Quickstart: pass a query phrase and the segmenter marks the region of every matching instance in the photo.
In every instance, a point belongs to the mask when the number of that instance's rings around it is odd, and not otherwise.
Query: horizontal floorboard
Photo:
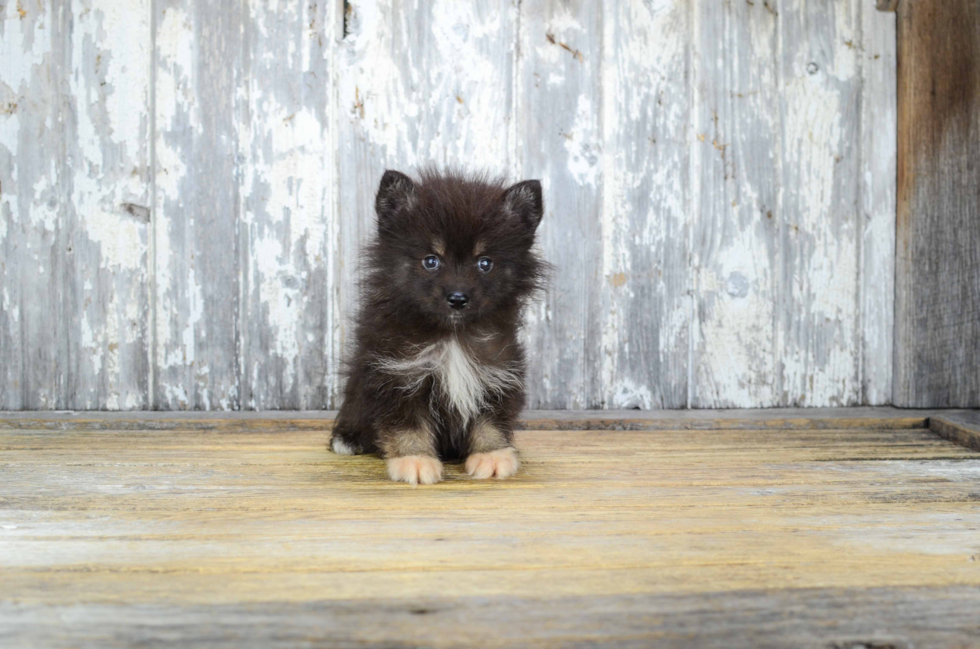
[[[344,648],[423,646],[637,647],[686,648],[774,647],[857,648],[970,647],[980,646],[980,634],[975,623],[980,601],[980,589],[966,585],[941,588],[831,588],[739,591],[688,595],[625,594],[544,599],[504,596],[448,598],[435,595],[408,600],[395,598],[347,601],[327,600],[199,605],[163,604],[96,604],[83,607],[0,604],[0,616],[6,623],[0,631],[0,643],[37,642],[35,646],[74,647],[84,643],[104,647],[171,647],[177,642],[198,646],[244,648],[331,646]]]
[[[696,417],[697,426],[669,428],[654,416],[649,430],[588,429],[599,415],[538,417],[563,429],[518,431],[523,467],[511,481],[473,481],[451,464],[442,484],[417,488],[389,482],[376,456],[340,457],[326,451],[330,419],[154,417],[142,430],[133,416],[0,417],[0,647],[201,645],[234,647],[377,646],[833,646],[956,647],[980,645],[976,616],[980,593],[980,454],[925,429],[936,413],[911,419],[901,412],[861,419],[844,413],[809,420],[792,415]],[[966,424],[970,415],[944,413]]]

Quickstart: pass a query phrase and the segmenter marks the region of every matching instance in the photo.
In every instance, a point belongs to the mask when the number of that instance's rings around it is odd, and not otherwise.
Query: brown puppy
[[[442,478],[442,459],[466,459],[466,471],[475,478],[509,478],[520,466],[513,443],[513,424],[524,403],[525,356],[517,336],[527,298],[540,287],[546,265],[532,252],[536,229],[543,213],[541,186],[535,179],[505,188],[500,181],[425,170],[418,181],[390,169],[384,173],[376,198],[378,235],[366,252],[367,267],[345,395],[331,441],[331,449],[338,454],[382,453],[392,480],[431,485]]]

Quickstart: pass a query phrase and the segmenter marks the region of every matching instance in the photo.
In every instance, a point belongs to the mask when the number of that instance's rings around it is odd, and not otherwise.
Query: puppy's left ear
[[[543,215],[543,201],[541,184],[539,180],[527,180],[515,184],[504,192],[503,199],[505,208],[519,217],[531,232],[535,231]]]

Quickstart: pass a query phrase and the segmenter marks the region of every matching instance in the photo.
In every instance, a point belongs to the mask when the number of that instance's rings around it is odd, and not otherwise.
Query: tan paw
[[[386,462],[389,475],[392,480],[406,482],[413,485],[420,484],[428,485],[437,483],[442,479],[443,465],[437,458],[427,456],[413,455],[387,459]]]
[[[469,456],[465,463],[465,470],[471,476],[478,479],[484,479],[492,477],[503,479],[515,475],[520,465],[516,449],[509,447],[486,453],[476,453]]]

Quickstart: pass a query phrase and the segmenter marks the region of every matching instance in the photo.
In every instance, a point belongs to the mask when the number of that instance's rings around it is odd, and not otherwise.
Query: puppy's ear
[[[503,197],[504,206],[510,212],[518,216],[531,232],[535,231],[543,215],[543,202],[541,185],[539,180],[527,180],[515,184],[505,191]]]
[[[416,193],[415,183],[406,175],[395,170],[386,170],[382,177],[376,197],[375,207],[379,222],[379,226],[383,226],[397,211],[401,207],[411,202]]]

